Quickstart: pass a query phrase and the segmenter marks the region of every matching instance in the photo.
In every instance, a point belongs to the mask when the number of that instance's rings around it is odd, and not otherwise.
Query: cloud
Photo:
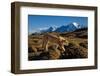
[[[53,25],[49,25],[51,26],[37,28],[31,28],[31,31],[30,29],[29,34],[31,34],[37,32],[39,33],[40,32],[43,30],[47,30],[48,28],[53,27],[53,31],[59,26]]]
[[[38,28],[38,31],[43,30],[45,30],[49,28],[47,27],[41,27],[43,28]]]

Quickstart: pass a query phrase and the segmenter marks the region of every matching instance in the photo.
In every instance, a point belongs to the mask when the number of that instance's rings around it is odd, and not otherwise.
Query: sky
[[[81,25],[81,27],[86,27],[88,24],[88,17],[83,17],[69,16],[57,16],[43,15],[28,15],[28,31],[29,33],[33,33],[43,29],[46,29],[52,26],[53,27],[60,27],[60,26],[69,24],[73,22],[75,22]]]

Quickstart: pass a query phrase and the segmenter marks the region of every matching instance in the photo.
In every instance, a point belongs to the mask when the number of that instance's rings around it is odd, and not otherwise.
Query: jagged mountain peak
[[[73,25],[77,28],[81,27],[80,26],[80,24],[76,22],[72,22]]]
[[[64,25],[57,27],[51,27],[53,26],[46,28],[48,29],[40,30],[41,33],[50,32],[71,32],[76,30],[80,28],[81,27],[79,23],[76,22],[72,22],[72,23],[65,25]]]
[[[80,28],[80,25],[78,23],[74,22],[72,22],[72,23],[58,27],[55,31],[56,32],[70,32],[75,31],[75,30]]]

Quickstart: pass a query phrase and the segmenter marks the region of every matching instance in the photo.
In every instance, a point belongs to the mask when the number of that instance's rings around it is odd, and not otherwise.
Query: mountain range
[[[65,32],[71,32],[81,28],[80,24],[76,23],[77,22],[73,22],[71,23],[66,25],[62,25],[62,26],[56,28],[52,27],[48,27],[50,28],[44,30],[40,30],[41,33],[50,32],[62,32],[60,33]]]

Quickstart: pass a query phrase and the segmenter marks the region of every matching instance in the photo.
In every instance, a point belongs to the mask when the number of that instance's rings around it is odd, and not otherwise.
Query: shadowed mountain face
[[[71,24],[62,26],[56,29],[55,32],[71,32],[76,30],[77,29],[78,29],[73,23]]]
[[[66,25],[63,25],[59,27],[53,28],[55,27],[49,27],[49,28],[44,30],[40,30],[41,33],[53,32],[57,32],[61,33],[66,32],[71,32],[81,28],[81,27],[78,23],[74,22]]]
[[[74,59],[79,58],[77,59],[83,58],[87,58],[88,56],[88,32],[87,34],[88,29],[86,28],[80,28],[80,29],[76,29],[74,32],[74,30],[71,32],[63,32],[65,31],[61,32],[49,32],[51,33],[49,34],[58,35],[62,37],[68,41],[70,43],[67,45],[65,44],[64,46],[65,50],[62,54],[61,51],[62,50],[58,47],[55,51],[54,45],[51,45],[54,43],[50,43],[49,48],[48,46],[48,50],[47,52],[43,52],[46,50],[43,50],[42,45],[42,40],[45,33],[37,34],[35,34],[29,35],[28,40],[29,38],[28,45],[28,49],[29,47],[28,52],[28,60],[46,60],[61,59]],[[71,27],[75,28],[79,28],[79,27],[80,26],[75,27],[77,26],[73,27],[73,24]],[[50,31],[53,29],[51,27]],[[63,27],[65,28],[65,26],[60,26]],[[68,27],[67,25],[66,27]]]
[[[80,25],[78,23],[74,22],[72,23],[71,23],[67,25],[62,26],[56,29],[55,32],[71,32],[76,30],[80,28]]]
[[[52,27],[49,28],[45,30],[41,30],[42,33],[48,32],[52,32],[54,28]]]

